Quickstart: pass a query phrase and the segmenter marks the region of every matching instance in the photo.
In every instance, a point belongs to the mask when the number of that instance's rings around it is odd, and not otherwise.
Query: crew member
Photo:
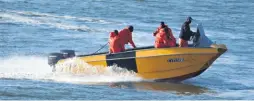
[[[156,33],[161,33],[162,35],[162,33],[166,35],[167,39],[166,42],[167,40],[167,45],[165,46],[170,47],[175,47],[176,45],[176,41],[175,37],[174,37],[171,29],[166,25],[165,25],[164,21],[163,23],[162,21],[160,25],[155,32],[152,34],[155,36],[158,34]]]
[[[123,52],[124,51],[122,42],[121,41],[117,30],[113,30],[115,31],[110,33],[109,44],[109,53],[114,53]]]
[[[163,29],[167,37],[168,46],[171,47],[175,47],[176,45],[176,40],[172,33],[172,30],[170,28],[166,27]]]
[[[159,34],[159,31],[165,27],[167,27],[167,25],[164,25],[166,24],[162,21],[160,24],[160,25],[157,29],[153,34],[155,37],[158,32]]]
[[[155,36],[155,46],[153,47],[158,48],[162,48],[171,47],[171,44],[173,44],[173,37],[172,39],[169,33],[169,29],[166,27],[165,27],[159,31]]]
[[[131,44],[133,48],[137,48],[136,47],[132,39],[132,33],[134,29],[133,26],[129,26],[125,28],[119,32],[119,36],[121,40],[123,45],[123,49],[125,50],[125,44],[131,43],[129,44]]]
[[[188,47],[188,41],[191,39],[189,38],[195,34],[190,30],[190,26],[192,19],[191,17],[187,17],[187,19],[183,24],[181,28],[181,31],[179,37],[179,47]]]

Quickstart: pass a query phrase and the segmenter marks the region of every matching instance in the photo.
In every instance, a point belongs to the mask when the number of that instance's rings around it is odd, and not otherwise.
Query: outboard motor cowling
[[[61,50],[60,52],[62,53],[64,58],[70,58],[75,57],[75,51],[73,50]]]
[[[62,53],[50,53],[48,57],[48,64],[51,66],[55,66],[55,65],[59,60],[64,59],[64,57]]]

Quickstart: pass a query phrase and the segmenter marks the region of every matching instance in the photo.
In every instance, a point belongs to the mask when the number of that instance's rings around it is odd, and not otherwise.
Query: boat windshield
[[[194,47],[210,47],[213,43],[205,34],[205,32],[203,26],[201,22],[197,20],[193,20],[191,28],[193,32],[194,30],[196,33],[194,36],[193,40],[192,41],[190,44],[193,44]],[[195,24],[195,28],[194,26]]]

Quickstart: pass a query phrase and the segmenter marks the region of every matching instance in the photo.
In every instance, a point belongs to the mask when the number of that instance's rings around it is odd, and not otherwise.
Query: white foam
[[[30,16],[28,15],[32,16],[30,15],[44,17],[49,18],[47,17],[54,18],[68,19],[77,20],[91,22],[99,23],[104,24],[114,23],[112,22],[100,19],[88,17],[77,17],[68,15],[64,15],[62,16],[46,13],[33,12],[29,11],[10,11],[10,10],[8,11],[13,13],[26,15]]]
[[[8,58],[0,59],[0,78],[5,78],[22,79],[42,79],[46,76],[51,73],[51,69],[47,64],[47,62],[45,58],[33,56],[29,57],[20,56],[22,57],[16,56]]]
[[[152,33],[143,32],[139,31],[135,31],[132,35],[133,37],[133,41],[137,44],[137,48],[139,46],[149,46],[154,45],[154,42],[155,38]]]
[[[61,16],[44,13],[33,12],[21,11],[7,11],[5,12],[0,12],[0,17],[5,19],[6,22],[23,23],[25,24],[38,26],[39,25],[45,25],[51,27],[62,29],[71,30],[83,31],[94,32],[105,32],[105,29],[94,29],[89,27],[85,25],[74,24],[72,23],[68,23],[65,21],[69,19],[74,20],[81,20],[92,21],[92,22],[101,24],[108,21],[106,21],[99,19],[88,18],[84,17],[82,18],[70,16]],[[37,17],[34,17],[35,16]]]
[[[77,58],[72,58],[74,59],[69,59],[66,61],[60,64],[56,65],[56,74],[53,78],[54,80],[61,81],[84,83],[90,82],[115,82],[134,81],[138,81],[142,80],[141,78],[137,76],[135,72],[115,66],[104,67],[102,66],[92,66],[81,60]],[[61,76],[59,76],[57,75],[61,74]],[[62,76],[63,74],[64,76],[63,78]],[[74,75],[69,75],[72,74]]]
[[[1,58],[0,61],[0,78],[17,79],[21,79],[42,80],[47,80],[59,82],[78,83],[91,83],[110,82],[135,81],[139,81],[142,79],[141,78],[137,76],[134,72],[114,66],[106,67],[92,66],[82,61],[77,62],[77,59],[73,60],[67,61],[62,66],[56,73],[52,73],[52,69],[47,63],[47,58],[45,57],[31,56],[11,56],[13,57],[5,58]],[[73,73],[66,71],[62,71],[61,68],[69,68],[70,63],[72,65],[77,65],[81,66],[79,67],[78,68],[82,68],[88,70],[84,73]],[[102,68],[104,68],[104,72],[98,71]],[[75,66],[72,68],[77,68]]]

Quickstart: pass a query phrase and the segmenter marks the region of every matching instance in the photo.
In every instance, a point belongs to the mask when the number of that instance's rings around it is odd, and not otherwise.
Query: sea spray
[[[85,84],[89,83],[114,82],[136,81],[138,81],[142,80],[141,78],[137,76],[135,72],[125,69],[115,66],[117,65],[105,67],[101,66],[94,66],[90,65],[83,61],[77,58],[70,59],[64,62],[57,65],[56,68],[56,72],[52,72],[52,67],[51,67],[47,64],[47,60],[46,57],[32,56],[11,56],[7,58],[0,58],[0,79],[28,79],[32,80],[49,81],[59,82],[74,83],[80,83]]]
[[[43,79],[52,73],[51,70],[50,66],[48,65],[47,64],[46,58],[35,56],[28,56],[30,57],[24,56],[11,56],[13,57],[5,58],[1,58],[0,61],[0,78],[4,78],[21,79]]]
[[[115,82],[134,81],[138,81],[143,80],[139,77],[138,77],[134,71],[128,71],[127,69],[119,67],[116,65],[106,67],[97,65],[98,66],[94,66],[90,65],[82,60],[78,58],[70,58],[72,59],[68,59],[63,62],[60,61],[60,63],[56,65],[56,72],[54,80],[61,81],[69,81],[86,83],[89,82]],[[59,78],[56,76],[60,74],[61,75],[60,78]],[[65,76],[63,79],[62,76],[65,75]]]

